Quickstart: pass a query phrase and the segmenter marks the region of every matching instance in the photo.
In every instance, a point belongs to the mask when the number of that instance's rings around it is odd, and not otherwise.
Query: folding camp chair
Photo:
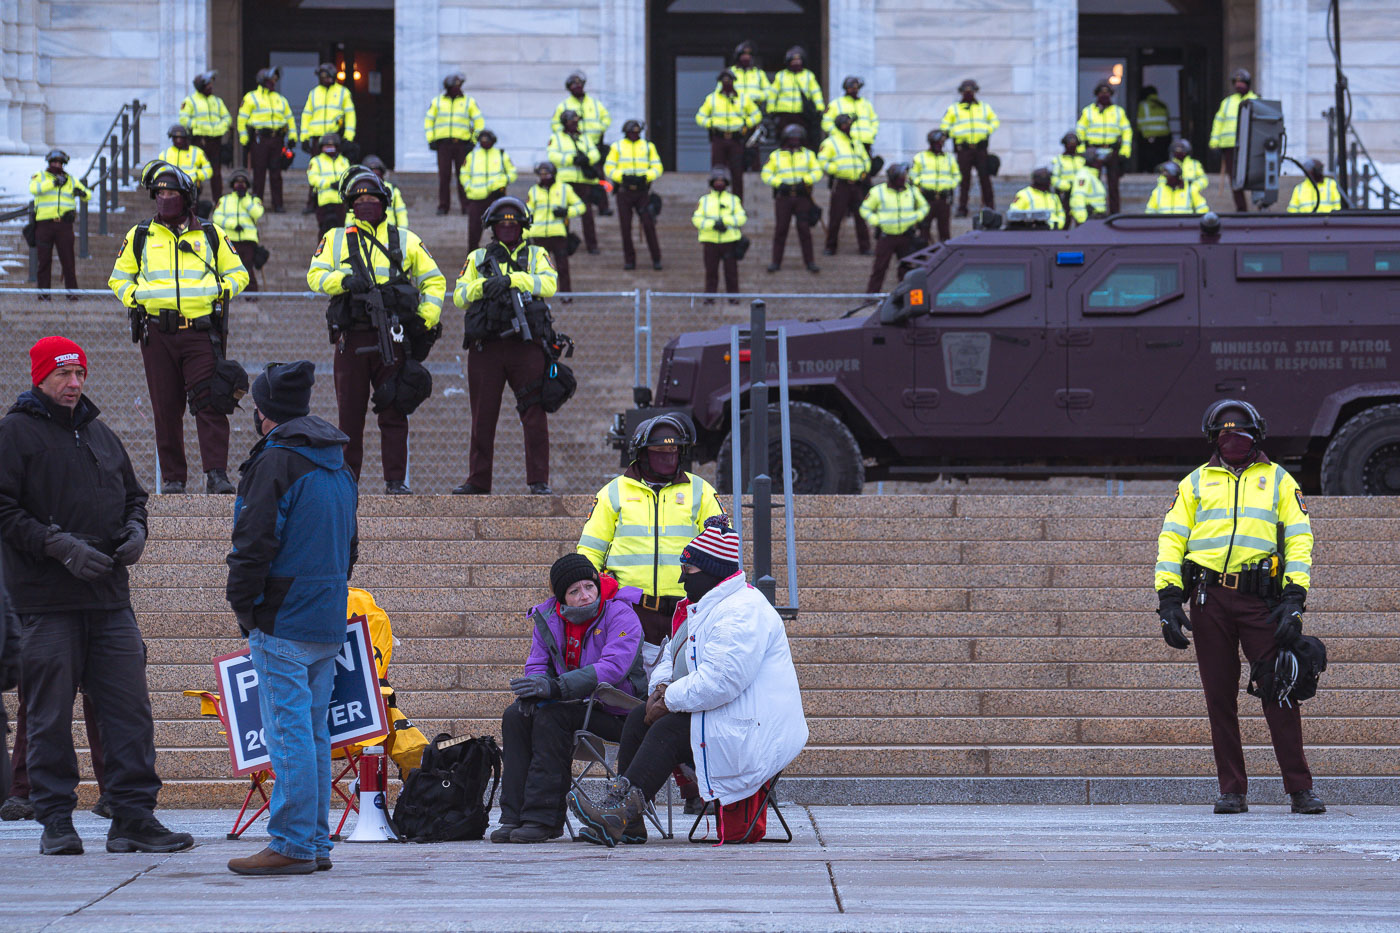
[[[590,776],[595,767],[601,767],[607,780],[612,781],[618,777],[615,766],[618,743],[606,740],[589,730],[589,725],[595,706],[601,703],[611,707],[630,711],[646,702],[605,683],[600,683],[586,701],[586,709],[583,725],[574,735],[573,760],[584,764],[583,768],[572,780],[571,790],[580,794],[591,801],[591,797],[584,788],[583,781]],[[654,802],[647,801],[644,815],[665,839],[673,839],[672,793],[669,779],[666,784],[667,802],[667,825],[663,830]],[[566,809],[566,826],[572,840],[576,837]]]
[[[771,807],[786,834],[786,838],[762,838],[756,842],[779,843],[790,843],[794,837],[779,807],[776,796],[776,788],[783,772],[779,772],[759,790],[762,795],[760,803],[746,829],[738,838],[747,839],[767,807]],[[688,841],[693,843],[708,842],[708,826],[699,839],[694,834],[708,814],[713,814],[717,824],[722,818],[722,807],[714,800],[697,817],[688,835]]]

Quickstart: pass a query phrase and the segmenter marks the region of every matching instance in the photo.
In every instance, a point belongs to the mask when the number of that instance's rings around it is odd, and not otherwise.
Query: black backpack
[[[453,739],[447,732],[436,736],[425,750],[421,765],[408,774],[394,809],[393,822],[403,839],[419,843],[482,839],[489,822],[489,816],[501,775],[502,761],[500,750],[493,736]]]

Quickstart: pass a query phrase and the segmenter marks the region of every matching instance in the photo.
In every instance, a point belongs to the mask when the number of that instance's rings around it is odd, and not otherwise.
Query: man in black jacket
[[[79,776],[71,735],[73,704],[80,682],[94,701],[104,742],[105,779],[114,817],[107,839],[108,852],[172,852],[192,846],[192,836],[167,830],[153,815],[161,783],[156,773],[152,715],[145,673],[145,647],[131,608],[126,567],[137,562],[146,542],[146,493],[136,480],[129,457],[117,436],[97,419],[98,408],[83,395],[88,360],[79,345],[63,337],[45,337],[30,348],[32,389],[23,393],[0,422],[0,540],[10,598],[20,621],[21,677],[25,686],[29,769],[36,820],[43,824],[42,854],[82,854],[82,842],[71,822]]]

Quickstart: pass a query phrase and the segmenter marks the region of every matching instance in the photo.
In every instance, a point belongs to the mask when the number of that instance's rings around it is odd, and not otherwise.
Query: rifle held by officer
[[[517,335],[527,343],[533,342],[534,338],[525,313],[524,300],[518,289],[511,287],[509,291],[509,299],[513,316],[511,326],[499,334],[502,339]],[[501,268],[497,257],[488,255],[484,270],[491,277],[507,275]]]
[[[361,347],[356,350],[357,354],[379,353],[384,366],[393,366],[397,357],[395,345],[404,341],[404,330],[396,315],[386,309],[382,291],[378,288],[373,288],[360,297],[369,316],[370,322],[376,335],[376,342],[374,346]]]

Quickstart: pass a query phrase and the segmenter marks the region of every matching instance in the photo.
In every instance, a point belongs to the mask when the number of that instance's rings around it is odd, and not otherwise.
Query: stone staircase
[[[821,802],[994,801],[1198,801],[1213,791],[1213,767],[1204,707],[1192,655],[1162,645],[1150,583],[1163,497],[940,495],[799,498],[796,518],[801,611],[788,627],[811,730],[810,744],[788,771],[792,796]],[[400,638],[390,673],[405,710],[427,734],[498,734],[499,715],[510,699],[503,685],[522,665],[530,632],[522,611],[546,596],[547,566],[574,543],[592,500],[585,496],[472,498],[364,496],[360,505],[361,560],[353,582],[374,592]],[[1310,760],[1328,799],[1400,803],[1400,679],[1400,618],[1393,583],[1400,503],[1387,499],[1319,499],[1311,503],[1318,543],[1307,627],[1327,641],[1331,665],[1304,718]],[[225,806],[239,802],[245,785],[228,777],[228,755],[216,722],[202,719],[184,689],[214,687],[211,658],[242,647],[223,595],[230,516],[226,497],[154,497],[150,544],[133,577],[135,607],[150,649],[150,679],[166,805]],[[1241,695],[1247,756],[1255,775],[1277,775],[1257,700]],[[780,600],[786,591],[781,527],[774,523]],[[1265,778],[1255,796],[1278,784]]]

